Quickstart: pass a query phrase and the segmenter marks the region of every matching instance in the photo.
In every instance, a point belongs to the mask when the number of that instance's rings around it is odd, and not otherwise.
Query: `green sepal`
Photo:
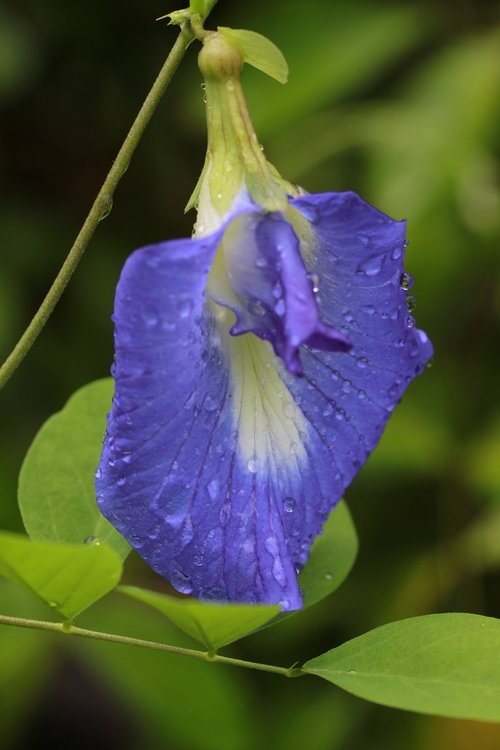
[[[32,541],[25,536],[6,532],[0,532],[0,575],[37,596],[62,615],[65,620],[72,620],[79,614],[116,587],[120,580],[122,572],[122,564],[116,552],[104,545],[91,543],[78,545],[49,542]]]
[[[164,15],[156,18],[157,21],[169,18],[169,25],[176,25],[181,26],[190,20],[192,14],[190,8],[185,8],[187,9],[178,10]]]
[[[181,599],[132,586],[120,586],[119,591],[156,609],[168,618],[173,624],[212,651],[216,651],[220,648],[245,636],[259,628],[279,613],[280,605],[218,604]]]
[[[258,33],[252,31],[225,27],[218,27],[218,32],[237,47],[242,56],[244,61],[268,75],[282,84],[286,83],[288,79],[288,65],[284,56],[277,46],[266,37]]]

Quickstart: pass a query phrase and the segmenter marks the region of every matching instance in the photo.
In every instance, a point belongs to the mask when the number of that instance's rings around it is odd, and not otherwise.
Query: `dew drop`
[[[261,256],[256,259],[255,264],[258,268],[263,268],[267,266],[267,262],[265,258]]]
[[[292,497],[285,497],[283,503],[285,512],[289,513],[293,513],[296,507],[296,502],[294,498]]]
[[[127,481],[126,477],[120,477],[117,481],[117,486],[123,487],[126,483]]]
[[[186,300],[182,302],[181,302],[178,307],[178,313],[181,318],[187,318],[190,314],[192,310],[192,305],[191,301],[187,300]],[[202,230],[201,226],[200,228],[200,232]]]
[[[416,299],[414,295],[410,293],[407,293],[406,297],[406,301],[407,307],[409,312],[411,312],[415,309],[416,305]]]
[[[363,369],[368,365],[368,359],[365,357],[359,357],[357,360],[356,364],[358,368]]]
[[[252,300],[249,304],[249,311],[253,314],[260,316],[261,316],[265,315],[266,311],[265,307],[264,306],[260,301],[256,300]]]
[[[368,304],[361,307],[361,310],[365,313],[371,316],[372,315],[376,312],[376,308],[372,305]]]
[[[88,535],[84,540],[84,544],[94,546],[99,546],[100,544],[98,537],[92,535]]]
[[[411,274],[405,272],[401,275],[400,280],[400,286],[403,290],[407,291],[412,288],[414,284],[414,280]]]
[[[96,479],[100,479],[102,474],[100,468],[97,468],[95,472],[95,477]]]
[[[282,288],[279,282],[277,282],[274,286],[272,292],[273,296],[277,299],[281,298],[282,296]]]
[[[319,276],[314,273],[310,273],[312,274],[308,274],[309,281],[311,282],[312,290],[314,294],[317,294],[319,290]]]
[[[331,404],[328,404],[323,411],[323,416],[327,417],[332,415],[333,412],[333,408]]]
[[[175,589],[180,592],[186,594],[190,594],[192,591],[192,582],[190,577],[184,574],[178,570],[174,570],[170,576],[170,580]]]
[[[342,389],[344,393],[347,393],[351,393],[350,392],[352,388],[352,383],[350,380],[346,380],[343,382]]]
[[[248,471],[253,474],[256,474],[258,470],[258,463],[256,459],[252,458],[248,461],[247,465]]]
[[[146,306],[141,312],[141,316],[144,322],[148,328],[152,328],[157,325],[158,321],[158,316],[157,312],[155,308],[151,306]]]
[[[429,339],[428,338],[427,334],[423,331],[422,330],[418,330],[417,333],[420,340],[423,344],[427,343]]]
[[[159,536],[161,532],[161,528],[162,528],[160,524],[156,524],[149,532],[148,535],[149,539],[153,541],[157,539]]]
[[[218,496],[219,492],[220,485],[218,480],[214,479],[208,484],[207,489],[209,495],[212,500],[216,500]]]
[[[324,575],[325,580],[330,581],[333,579],[332,573],[328,572]]]
[[[103,197],[103,207],[100,214],[99,221],[101,221],[108,217],[112,210],[113,206],[113,197],[110,195]]]
[[[216,411],[218,407],[218,402],[214,399],[209,396],[207,396],[204,403],[204,407],[206,411],[210,413]]]
[[[398,245],[393,250],[391,254],[391,258],[394,260],[398,260],[402,255],[403,251],[402,247]]]
[[[274,305],[274,309],[277,315],[281,317],[284,316],[286,310],[285,303],[283,299],[281,299]]]
[[[383,255],[376,255],[370,257],[358,266],[357,273],[371,277],[379,274],[382,268],[384,257]]]

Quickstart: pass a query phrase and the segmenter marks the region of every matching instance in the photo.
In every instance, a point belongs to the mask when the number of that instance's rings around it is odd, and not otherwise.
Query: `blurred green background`
[[[286,177],[313,192],[352,189],[395,218],[408,218],[408,270],[416,276],[417,322],[434,339],[435,365],[413,383],[390,423],[381,443],[346,495],[361,537],[360,555],[352,575],[337,593],[308,612],[228,649],[228,654],[280,664],[304,660],[384,622],[429,612],[467,611],[500,616],[500,415],[498,407],[500,294],[500,4],[486,0],[391,2],[384,0],[288,0],[282,2],[219,0],[209,24],[250,28],[272,37],[290,63],[290,82],[285,88],[249,68],[243,78],[257,130],[268,156]],[[367,704],[311,677],[295,682],[108,644],[66,642],[60,637],[3,627],[0,631],[0,747],[4,750],[30,750],[49,742],[51,747],[196,750],[251,750],[266,747],[287,750],[500,749],[500,727],[425,717]],[[17,0],[0,3],[0,353],[6,356],[34,312],[59,267],[138,108],[176,35],[155,17],[179,7],[170,2]],[[138,245],[190,234],[194,216],[182,214],[203,162],[205,143],[203,102],[194,44],[159,108],[117,192],[113,212],[99,228],[73,281],[34,349],[1,395],[0,529],[22,530],[16,503],[16,479],[24,453],[40,425],[79,386],[108,374],[112,358],[112,306],[115,285],[124,259]],[[150,609],[113,594],[81,618],[82,625],[182,644],[188,642]],[[5,582],[0,582],[0,612],[48,618],[44,608]],[[129,578],[150,586],[152,574],[134,557],[127,562]]]

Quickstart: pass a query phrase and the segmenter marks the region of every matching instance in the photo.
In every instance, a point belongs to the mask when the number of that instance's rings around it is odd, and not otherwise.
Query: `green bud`
[[[203,42],[203,47],[199,55],[199,66],[204,78],[208,136],[207,156],[201,177],[186,210],[194,206],[198,207],[198,215],[195,231],[198,235],[210,233],[218,227],[233,203],[242,192],[246,192],[257,205],[268,211],[285,211],[288,205],[287,194],[297,194],[297,188],[283,180],[275,168],[267,162],[254,130],[242,89],[240,79],[243,62],[243,55],[238,45],[224,33],[209,32]]]

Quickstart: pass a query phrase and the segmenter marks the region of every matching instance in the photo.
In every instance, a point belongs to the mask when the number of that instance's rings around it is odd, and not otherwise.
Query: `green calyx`
[[[200,179],[186,210],[195,206],[199,209],[195,232],[199,235],[208,233],[214,230],[241,192],[245,191],[256,204],[269,211],[285,211],[288,204],[287,199],[288,194],[298,194],[298,189],[281,178],[277,171],[266,159],[253,127],[240,82],[245,53],[224,31],[206,32],[198,62],[204,81],[208,135],[207,155]]]

